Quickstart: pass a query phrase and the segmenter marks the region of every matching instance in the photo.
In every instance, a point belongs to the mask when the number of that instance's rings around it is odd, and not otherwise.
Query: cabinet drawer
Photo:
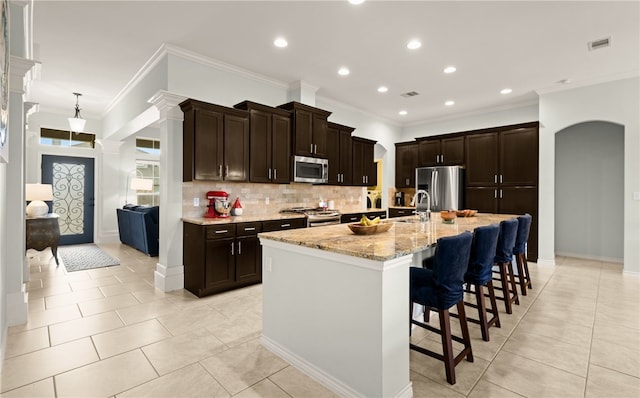
[[[306,218],[295,218],[293,219],[272,220],[263,222],[263,232],[277,231],[290,229],[301,228],[306,228]]]
[[[236,224],[236,232],[237,236],[242,236],[255,235],[260,232],[262,232],[262,222],[250,222],[246,223],[240,223]]]
[[[414,214],[415,214],[415,210],[411,209],[404,209],[390,208],[389,211],[389,216],[390,218],[397,217],[410,216]]]
[[[235,237],[236,233],[236,224],[224,224],[226,225],[208,226],[206,228],[206,232],[205,237],[207,240],[216,239],[220,239],[224,238]]]

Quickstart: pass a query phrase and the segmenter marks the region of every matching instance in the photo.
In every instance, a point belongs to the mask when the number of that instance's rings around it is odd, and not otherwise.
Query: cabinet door
[[[256,282],[261,282],[262,266],[261,255],[262,257],[261,245],[256,235],[251,236],[246,236],[238,237],[236,241],[237,246],[236,257],[236,282],[240,284]]]
[[[225,180],[236,181],[246,181],[249,168],[249,121],[247,117],[231,115],[225,115],[225,127],[224,148],[225,164],[224,168]]]
[[[452,138],[445,138],[441,140],[441,163],[445,165],[463,165],[465,161],[464,154],[464,137],[454,137]]]
[[[326,134],[326,142],[327,150],[326,150],[328,162],[328,184],[338,185],[340,182],[341,166],[340,149],[341,138],[339,129],[334,127],[328,127]]]
[[[340,151],[339,160],[339,171],[341,174],[341,185],[351,185],[353,177],[352,152],[353,151],[352,146],[351,132],[341,130],[339,134],[339,147]]]
[[[534,186],[538,184],[538,128],[522,128],[501,132],[500,135],[500,182],[505,185]]]
[[[415,187],[415,170],[418,165],[418,143],[396,145],[396,187],[399,188]]]
[[[250,165],[249,180],[252,182],[259,182],[263,183],[270,182],[270,175],[269,171],[272,163],[272,151],[269,149],[272,148],[271,116],[269,113],[257,110],[251,110],[250,117]]]
[[[353,164],[352,185],[357,186],[365,186],[364,178],[365,172],[363,165],[364,165],[363,159],[364,151],[364,143],[359,141],[352,141],[352,154]]]
[[[220,173],[223,164],[223,155],[224,151],[223,142],[223,114],[209,110],[197,109],[195,112],[194,135],[194,178],[197,180],[222,180],[224,175]]]
[[[419,162],[420,166],[436,166],[439,162],[439,157],[441,153],[440,142],[439,138],[432,140],[427,140],[418,142],[419,152]]]
[[[296,108],[294,116],[295,121],[294,136],[295,154],[302,156],[312,156],[312,144],[313,130],[312,126],[313,122],[313,114],[309,111]]]
[[[501,187],[498,194],[499,200],[499,212],[505,214],[512,214],[521,215],[528,213],[532,215],[532,223],[529,236],[527,251],[528,260],[533,262],[537,261],[538,255],[538,192],[536,187]]]
[[[465,151],[466,155],[466,178],[467,186],[485,186],[497,184],[498,168],[498,137],[497,133],[484,133],[480,134],[470,135],[466,137],[466,147]]]
[[[313,114],[313,121],[312,125],[313,131],[314,156],[326,158],[327,154],[327,132],[328,124],[326,116],[317,114]]]
[[[272,142],[270,148],[272,148],[271,166],[272,168],[272,181],[278,183],[289,183],[291,178],[291,121],[289,117],[282,116],[273,114],[272,117]]]
[[[204,290],[222,290],[231,287],[235,284],[234,253],[235,250],[233,238],[207,240],[205,246],[205,259]]]
[[[498,213],[498,189],[493,187],[469,187],[466,189],[465,208],[474,209],[484,213]]]
[[[373,186],[377,185],[377,168],[374,162],[374,144],[363,144],[363,158],[362,156],[363,163],[363,167],[365,179],[365,186]]]

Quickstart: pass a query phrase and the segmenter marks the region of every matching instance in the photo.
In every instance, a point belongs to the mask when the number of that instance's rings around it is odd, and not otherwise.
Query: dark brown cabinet
[[[292,112],[293,118],[292,146],[294,155],[326,158],[327,154],[327,119],[331,112],[330,112],[294,101],[277,107]]]
[[[249,154],[250,158],[249,169],[249,181],[265,183],[289,183],[291,178],[291,115],[288,111],[263,105],[249,101],[245,101],[234,106],[236,108],[248,111],[250,116],[250,139]]]
[[[372,211],[356,213],[346,213],[341,215],[341,223],[351,223],[358,222],[362,217],[364,215],[371,220],[377,217],[381,219],[386,219],[387,215],[386,211],[380,210],[382,211]]]
[[[420,166],[425,166],[456,165],[460,165],[464,164],[464,136],[457,136],[449,137],[442,138],[427,138],[419,140],[418,145],[419,149],[418,162]]]
[[[328,180],[328,184],[337,185],[352,185],[352,139],[351,134],[355,129],[351,127],[329,122],[327,129],[327,149],[328,169],[329,175]]]
[[[377,185],[377,170],[374,161],[374,148],[376,141],[374,141],[358,137],[352,137],[352,156],[353,161],[352,166],[353,174],[352,185],[357,186],[373,186]]]
[[[538,255],[538,122],[482,130],[469,133],[466,138],[466,207],[484,212],[521,215],[525,213],[531,214],[533,218],[528,245],[528,259],[536,262]]]
[[[418,165],[418,142],[406,142],[404,143],[396,143],[395,176],[395,182],[396,188],[415,188],[415,170]]]
[[[389,217],[390,218],[409,216],[414,215],[415,213],[415,209],[409,208],[393,208],[393,207],[388,209]]]
[[[183,129],[183,181],[201,180],[216,181],[226,180],[231,181],[246,181],[249,167],[249,114],[244,111],[210,104],[190,99],[180,104],[182,110],[184,114]]]
[[[292,218],[291,219],[271,220],[267,221],[263,221],[263,232],[279,231],[284,230],[300,228],[306,228],[306,218]]]

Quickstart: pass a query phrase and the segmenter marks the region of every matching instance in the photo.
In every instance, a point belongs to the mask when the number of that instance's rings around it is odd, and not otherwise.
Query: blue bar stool
[[[499,225],[494,224],[489,226],[479,227],[474,230],[473,239],[468,269],[464,276],[464,280],[467,284],[467,287],[473,286],[475,291],[476,303],[465,302],[465,304],[477,309],[478,313],[478,319],[467,318],[469,322],[480,324],[483,341],[490,341],[489,334],[489,327],[493,326],[500,327],[500,323],[495,293],[492,278],[492,268],[494,261],[500,230]],[[486,286],[490,300],[491,306],[490,310],[486,308],[485,301],[484,286]],[[488,313],[492,314],[491,319],[488,319]]]
[[[494,262],[497,267],[497,272],[500,276],[496,280],[500,280],[501,287],[496,289],[502,291],[503,295],[496,298],[505,302],[505,309],[507,314],[512,314],[512,303],[519,305],[519,300],[516,286],[515,279],[511,265],[517,232],[518,226],[518,218],[513,219],[500,222],[500,230]]]
[[[410,267],[410,329],[412,323],[442,336],[443,355],[410,343],[410,348],[444,362],[447,381],[451,384],[455,384],[455,367],[465,356],[468,362],[473,362],[471,343],[465,312],[463,297],[463,278],[468,266],[473,235],[469,231],[456,236],[440,238],[437,242],[433,262],[433,269]],[[427,324],[413,319],[413,303],[425,306],[425,322],[428,322],[428,312],[432,309],[438,312],[440,321],[440,330]],[[460,321],[462,337],[452,335],[451,331],[449,309],[456,304]],[[464,349],[455,357],[453,353],[452,340],[464,345]]]
[[[532,216],[528,213],[523,216],[518,217],[518,226],[516,239],[513,254],[516,259],[516,263],[518,271],[518,282],[520,286],[522,296],[527,295],[527,286],[530,290],[532,287],[526,256],[526,244],[528,240],[530,229],[532,222]]]

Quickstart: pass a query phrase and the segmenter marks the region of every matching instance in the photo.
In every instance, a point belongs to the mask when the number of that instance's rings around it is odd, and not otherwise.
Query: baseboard
[[[622,263],[625,261],[621,258],[619,258],[600,256],[595,256],[576,253],[560,252],[556,252],[557,256],[577,258],[587,260],[607,262],[616,263]]]
[[[313,379],[340,397],[365,397],[342,382],[318,368],[304,359],[293,353],[262,334],[261,339],[261,343],[264,347],[290,364],[300,371]],[[410,381],[394,398],[411,398],[413,395],[412,384]]]
[[[536,264],[540,265],[551,266],[555,266],[556,264],[555,260],[553,258],[553,260],[538,258]]]
[[[95,241],[96,244],[113,244],[118,243],[120,242],[118,230],[113,230],[115,231],[112,231],[100,233]]]
[[[171,267],[167,267],[157,262],[154,274],[154,286],[164,292],[179,290],[184,289],[184,266]]]

